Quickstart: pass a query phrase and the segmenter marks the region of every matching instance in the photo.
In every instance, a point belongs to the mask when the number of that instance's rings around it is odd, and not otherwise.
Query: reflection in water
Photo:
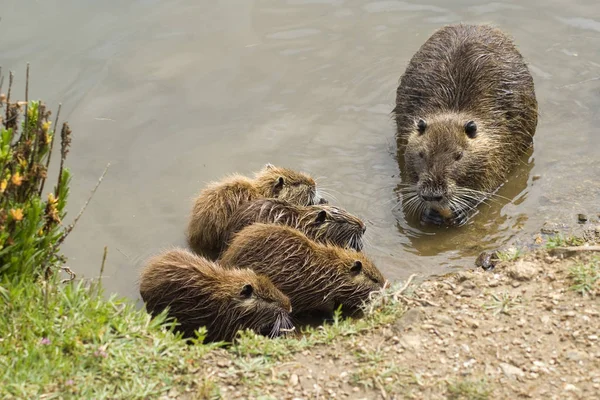
[[[509,215],[503,212],[507,204],[519,205],[527,198],[530,173],[535,164],[532,156],[533,148],[523,158],[504,185],[483,203],[478,206],[474,214],[466,224],[459,227],[437,226],[421,223],[418,215],[407,215],[405,207],[398,207],[403,217],[397,219],[397,226],[400,233],[410,240],[405,246],[407,251],[422,256],[430,256],[448,252],[449,259],[459,259],[465,257],[472,257],[485,250],[500,246],[507,242],[527,219],[525,214],[518,215],[513,225],[507,225]],[[402,184],[397,187],[397,194],[402,202]],[[399,157],[398,160],[401,171],[404,164],[403,157]],[[403,175],[402,179],[407,180]]]

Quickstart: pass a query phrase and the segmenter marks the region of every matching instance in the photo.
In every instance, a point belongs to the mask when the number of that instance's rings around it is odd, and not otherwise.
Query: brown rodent
[[[187,230],[187,238],[190,248],[197,253],[211,257],[218,255],[223,243],[225,230],[231,216],[241,203],[261,198],[279,198],[300,205],[307,205],[318,204],[323,201],[318,194],[315,181],[307,174],[267,164],[262,170],[255,174],[253,179],[238,175],[232,175],[220,181],[211,183],[199,193],[195,200]]]
[[[259,199],[242,204],[232,216],[227,227],[224,237],[224,251],[233,235],[252,223],[273,223],[290,226],[299,230],[305,234],[311,239],[320,242],[361,251],[363,246],[362,236],[367,229],[361,220],[343,209],[328,205],[299,206],[280,199]]]
[[[220,261],[224,267],[238,266],[251,269],[260,274],[264,274],[285,294],[290,298],[295,315],[311,311],[320,311],[332,313],[339,304],[347,311],[354,311],[369,298],[370,293],[382,288],[385,280],[381,273],[363,253],[315,242],[296,229],[282,225],[256,223],[246,227],[234,236],[228,248],[223,254]]]
[[[485,25],[461,25],[445,26],[433,34],[412,58],[399,84],[394,112],[397,125],[398,150],[399,160],[404,159],[404,173],[410,185],[405,200],[410,210],[424,213],[432,222],[440,222],[439,215],[454,223],[465,223],[466,215],[501,186],[522,155],[531,147],[537,124],[537,104],[532,77],[521,55],[510,38],[498,29]]]
[[[193,337],[194,331],[203,326],[207,329],[206,341],[233,341],[238,330],[249,329],[261,334],[272,337],[277,336],[293,327],[290,317],[291,307],[289,299],[266,278],[248,269],[226,269],[208,260],[183,249],[176,248],[162,253],[150,259],[142,272],[140,282],[140,292],[148,311],[155,316],[169,306],[168,315],[176,318],[180,325],[176,328],[183,333],[185,337]]]

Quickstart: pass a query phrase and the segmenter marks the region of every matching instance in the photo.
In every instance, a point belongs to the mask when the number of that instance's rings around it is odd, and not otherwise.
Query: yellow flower
[[[53,206],[57,203],[58,199],[56,198],[52,192],[51,191],[48,195],[48,204],[52,206]]]
[[[46,145],[49,145],[51,143],[53,135],[51,134],[46,134],[45,139]]]
[[[43,123],[42,124],[42,129],[45,133],[46,132],[49,130],[51,123],[51,121],[47,121]]]
[[[23,213],[22,209],[11,209],[10,212],[10,214],[14,220],[19,221],[21,221],[23,218]]]
[[[6,189],[8,183],[9,182],[5,179],[0,182],[0,193],[4,193],[4,192]]]
[[[25,169],[27,167],[27,163],[28,164],[26,159],[19,159],[19,163],[22,167],[23,168]]]
[[[15,175],[12,176],[11,181],[15,186],[19,186],[22,184],[23,178],[18,171]]]

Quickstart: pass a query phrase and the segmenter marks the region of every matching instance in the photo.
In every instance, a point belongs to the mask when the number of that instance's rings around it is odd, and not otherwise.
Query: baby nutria
[[[290,298],[295,315],[309,311],[320,311],[332,313],[339,304],[346,311],[354,311],[369,298],[370,293],[382,288],[385,280],[381,273],[364,254],[356,251],[318,243],[311,240],[301,232],[288,226],[256,223],[245,228],[236,234],[221,259],[221,266],[232,267],[249,268],[260,274],[265,274],[285,294]]]
[[[423,212],[425,221],[440,223],[445,221],[455,224],[466,223],[468,212],[494,193],[506,180],[510,171],[531,146],[537,123],[537,104],[532,76],[512,40],[499,30],[485,25],[460,25],[445,26],[432,35],[412,58],[399,84],[394,112],[397,125],[398,151],[400,161],[404,157],[404,172],[410,185],[405,202],[409,210]]]
[[[187,232],[188,244],[196,253],[212,257],[217,256],[223,244],[225,231],[230,218],[239,205],[245,202],[261,198],[278,198],[299,205],[310,205],[324,203],[317,192],[315,181],[307,174],[267,164],[260,172],[256,173],[254,179],[239,175],[233,175],[221,181],[211,183],[204,189],[200,193],[195,200]]]
[[[183,249],[175,248],[151,258],[141,274],[140,285],[140,292],[148,310],[154,317],[169,306],[169,317],[175,317],[180,325],[176,328],[187,337],[193,337],[194,331],[203,326],[207,329],[206,341],[233,341],[238,330],[249,329],[272,338],[279,335],[293,327],[290,316],[291,308],[289,299],[266,278],[248,269],[225,269],[212,262]]]
[[[333,206],[327,205],[298,206],[283,200],[275,199],[260,199],[241,204],[230,220],[224,236],[223,251],[235,233],[254,223],[273,223],[290,226],[299,230],[315,241],[354,249],[361,252],[363,245],[362,237],[366,229],[364,223],[358,218],[344,210]]]

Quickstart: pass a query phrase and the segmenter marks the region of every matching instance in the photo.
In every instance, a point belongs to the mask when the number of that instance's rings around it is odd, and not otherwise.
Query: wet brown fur
[[[183,332],[185,337],[193,337],[194,331],[203,326],[207,328],[206,341],[232,341],[239,329],[251,329],[259,333],[277,336],[280,332],[280,328],[292,328],[289,314],[291,307],[289,299],[266,278],[248,269],[225,269],[215,263],[183,249],[176,248],[162,253],[150,259],[142,272],[140,280],[140,291],[148,311],[155,316],[169,306],[169,317],[175,317],[180,325],[177,329]]]
[[[318,203],[320,199],[317,194],[315,181],[306,174],[268,164],[251,179],[241,175],[232,175],[220,181],[211,183],[199,193],[195,200],[187,230],[188,246],[197,253],[207,256],[212,256],[218,253],[223,244],[225,231],[230,218],[240,204],[261,198],[279,198],[300,205],[307,205]]]
[[[537,105],[533,80],[523,59],[510,38],[499,30],[486,25],[455,25],[443,27],[433,34],[412,58],[399,84],[394,112],[397,126],[399,160],[404,158],[405,171],[409,183],[414,185],[414,195],[435,192],[444,196],[446,200],[437,205],[438,209],[448,208],[454,211],[473,207],[503,184],[509,173],[532,144],[537,124]],[[477,134],[473,139],[466,136],[465,123],[473,120],[477,126]],[[417,129],[418,119],[423,119],[427,126],[422,134]]]
[[[221,264],[226,267],[237,266],[251,269],[258,273],[268,276],[275,285],[290,298],[295,315],[309,311],[321,311],[332,313],[340,303],[345,310],[354,310],[368,299],[370,293],[383,287],[385,279],[381,273],[363,253],[315,242],[299,231],[287,226],[256,223],[247,227],[235,235],[230,245],[221,258]]]
[[[326,205],[298,206],[280,199],[258,199],[241,205],[231,218],[226,230],[223,252],[234,235],[245,227],[254,223],[271,223],[290,226],[299,230],[311,239],[316,241],[353,249],[360,251],[363,245],[362,237],[366,229],[365,225],[360,219],[344,210],[334,206]]]

